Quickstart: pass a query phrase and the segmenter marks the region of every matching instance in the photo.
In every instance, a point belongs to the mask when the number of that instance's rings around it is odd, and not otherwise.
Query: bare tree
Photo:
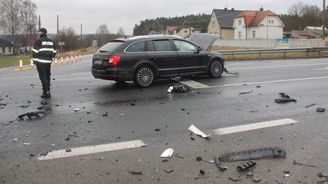
[[[63,28],[61,31],[60,29],[61,41],[65,43],[64,50],[68,51],[73,50],[75,50],[79,48],[79,46],[78,35],[77,35],[72,27],[68,27],[70,28]]]
[[[0,9],[1,15],[0,20],[1,18],[0,24],[1,22],[1,27],[5,34],[9,34],[10,36],[10,40],[14,45],[14,54],[16,54],[16,50],[15,47],[17,47],[17,45],[15,41],[15,36],[21,31],[20,28],[20,11],[22,7],[22,0],[1,0],[0,3]]]
[[[108,28],[106,24],[102,24],[104,25],[100,25],[97,29],[96,34],[109,34]]]
[[[125,34],[124,30],[121,26],[118,30],[117,35],[122,36],[126,35]]]
[[[32,45],[33,40],[33,36],[36,30],[37,20],[36,11],[37,7],[36,4],[29,0],[24,0],[22,3],[23,6],[22,7],[20,11],[21,19],[21,23],[22,31],[24,39],[24,44],[26,47]]]
[[[302,2],[300,2],[293,4],[288,10],[288,14],[292,16],[296,16],[298,17],[302,16],[302,13],[304,5]]]
[[[97,29],[96,34],[97,34],[97,38],[99,45],[101,45],[105,44],[108,40],[107,38],[109,34],[108,28],[106,24],[102,24],[104,25],[100,25]]]

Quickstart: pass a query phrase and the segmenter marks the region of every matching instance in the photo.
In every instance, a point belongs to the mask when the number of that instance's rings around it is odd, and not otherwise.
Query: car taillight
[[[122,56],[110,56],[109,58],[108,65],[111,66],[116,66],[120,63],[121,57]]]

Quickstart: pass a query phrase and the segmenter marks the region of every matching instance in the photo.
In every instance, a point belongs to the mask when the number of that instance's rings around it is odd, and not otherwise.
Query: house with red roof
[[[262,7],[259,11],[249,10],[241,11],[234,19],[233,25],[234,31],[234,39],[279,39],[283,38],[283,29],[284,25],[278,15],[269,10],[265,10],[264,11]]]

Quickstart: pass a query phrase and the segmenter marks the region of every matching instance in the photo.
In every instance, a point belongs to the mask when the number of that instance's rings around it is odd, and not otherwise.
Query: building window
[[[252,31],[252,35],[255,40],[256,37],[256,31]]]
[[[212,27],[215,27],[215,23],[216,22],[212,21]]]
[[[184,33],[188,33],[188,30],[184,30]]]
[[[240,19],[238,22],[239,27],[240,26],[242,21]]]
[[[241,39],[241,31],[239,31],[238,34],[238,39]]]

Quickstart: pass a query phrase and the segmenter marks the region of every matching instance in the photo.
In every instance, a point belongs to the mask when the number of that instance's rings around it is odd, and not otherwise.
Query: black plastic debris
[[[239,166],[237,166],[237,171],[242,172],[244,172],[252,168],[256,165],[256,162],[252,161],[250,161],[248,162],[243,164]]]
[[[19,115],[17,118],[17,120],[21,121],[25,119],[26,118],[28,118],[30,120],[36,119],[40,119],[42,117],[46,115],[46,112],[42,111],[36,111],[34,112],[30,112],[23,114]]]
[[[240,95],[248,94],[253,92],[253,90],[249,90],[251,91],[239,92],[239,96]]]
[[[69,149],[64,150],[67,152],[71,152],[73,150]]]
[[[321,172],[317,173],[318,177],[322,178],[323,177],[328,178],[328,173],[324,173]]]
[[[262,181],[261,178],[259,178],[255,177],[254,179],[253,177],[253,181],[256,183],[258,183]]]
[[[165,168],[164,172],[167,173],[171,173],[175,171],[172,169],[166,170]]]
[[[201,169],[199,172],[199,176],[204,176],[205,175],[205,171]]]
[[[48,155],[49,152],[47,151],[40,153],[40,156],[44,156]]]
[[[317,108],[316,112],[325,112],[325,108]]]
[[[290,96],[284,93],[280,93],[278,94],[282,97],[281,98],[275,99],[275,103],[281,104],[285,103],[294,102],[298,101],[292,98],[290,98]]]
[[[130,171],[128,172],[132,175],[142,175],[142,171]]]
[[[239,180],[239,178],[233,177],[229,177],[228,179],[234,182],[240,181]]]
[[[106,117],[108,116],[108,112],[105,113],[101,116]]]
[[[182,84],[177,84],[173,86],[171,86],[169,87],[168,92],[169,93],[188,93],[190,91],[190,87],[186,85]]]
[[[287,153],[286,152],[284,148],[278,147],[268,147],[266,148],[260,148],[247,150],[236,152],[229,153],[225,154],[222,155],[217,158],[219,161],[226,162],[232,162],[239,161],[250,160],[266,158],[285,158]]]
[[[156,128],[155,131],[161,131],[161,129],[160,128]]]
[[[317,105],[314,103],[306,106],[304,107],[307,108]]]

